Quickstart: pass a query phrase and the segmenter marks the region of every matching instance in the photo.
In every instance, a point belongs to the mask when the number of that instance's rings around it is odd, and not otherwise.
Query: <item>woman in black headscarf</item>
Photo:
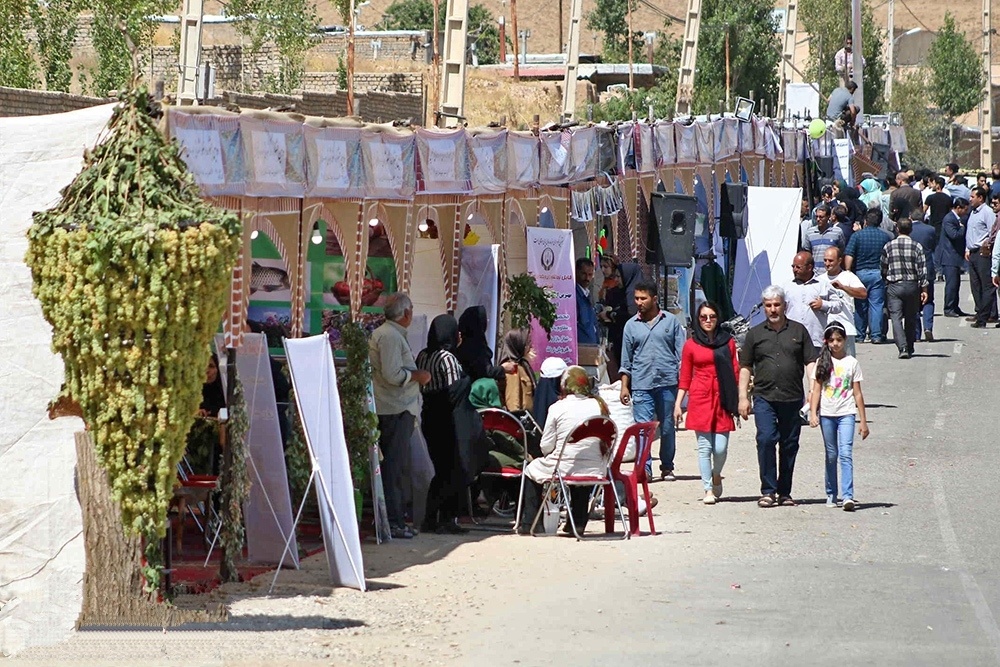
[[[486,309],[482,306],[471,306],[462,313],[458,321],[458,330],[461,335],[461,341],[455,353],[464,371],[473,382],[484,378],[493,379],[499,383],[503,381],[505,373],[515,371],[515,365],[511,362],[505,362],[504,367],[493,365],[493,352],[486,338],[486,332],[488,323]]]
[[[867,206],[860,199],[860,193],[858,189],[849,185],[843,180],[838,180],[837,183],[839,191],[838,198],[845,206],[848,210],[848,217],[851,224],[857,223],[864,224],[864,217],[867,211]]]
[[[219,370],[218,356],[212,352],[206,371],[206,378],[203,384],[203,397],[199,409],[198,416],[205,417],[217,418],[220,409],[226,407],[226,400]]]
[[[486,464],[489,447],[480,417],[469,401],[471,382],[455,354],[459,342],[458,323],[451,315],[440,315],[433,320],[429,329],[427,346],[416,358],[417,367],[430,373],[431,381],[422,387],[423,399],[421,426],[436,473],[428,491],[426,514],[422,530],[443,533],[462,533],[467,531],[457,524],[457,510],[464,505],[466,490]]]
[[[720,312],[716,305],[705,301],[697,309],[697,320],[692,329],[692,337],[685,342],[682,352],[677,395],[674,410],[675,424],[681,419],[684,397],[689,397],[685,428],[695,431],[698,445],[700,470],[705,493],[704,504],[715,504],[722,494],[722,469],[727,456],[729,435],[735,428],[734,418],[738,410],[738,385],[739,367],[735,341],[729,333],[719,328]]]

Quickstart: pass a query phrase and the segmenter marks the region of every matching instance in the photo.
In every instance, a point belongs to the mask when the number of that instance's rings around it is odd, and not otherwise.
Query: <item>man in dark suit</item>
[[[945,278],[944,317],[958,317],[967,315],[959,308],[959,290],[961,279],[961,270],[964,263],[965,245],[965,226],[962,220],[969,208],[969,201],[963,198],[957,198],[953,203],[952,211],[945,216],[942,222],[941,236],[939,240],[940,248],[940,265]]]
[[[928,282],[927,291],[927,298],[922,307],[921,315],[916,322],[916,338],[919,339],[923,329],[926,342],[934,341],[933,332],[934,302],[934,288],[936,273],[934,258],[935,250],[938,243],[939,233],[931,226],[923,221],[923,214],[919,207],[911,210],[910,217],[912,224],[911,239],[919,244],[923,248],[925,259],[926,273]]]

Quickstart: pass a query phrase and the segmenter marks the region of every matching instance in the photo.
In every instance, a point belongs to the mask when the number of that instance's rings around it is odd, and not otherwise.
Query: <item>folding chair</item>
[[[513,414],[500,408],[485,408],[478,411],[480,412],[485,432],[498,432],[506,434],[517,440],[521,445],[525,453],[527,453],[527,431],[521,420]],[[513,530],[517,530],[520,518],[516,511],[524,491],[524,467],[527,462],[527,457],[520,467],[503,466],[486,468],[480,473],[480,477],[493,477],[501,479],[520,479],[520,487],[517,500],[515,504],[515,516]],[[470,516],[472,515],[470,506]]]
[[[610,460],[614,452],[617,433],[616,425],[609,417],[598,416],[586,419],[573,428],[560,447],[553,475],[543,486],[542,498],[546,498],[553,489],[558,491],[557,499],[560,505],[565,506],[573,534],[579,541],[583,538],[576,526],[570,502],[569,486],[600,486],[604,487],[605,515],[609,514],[607,505],[608,491],[614,499],[615,507],[609,509],[617,509],[624,531],[623,539],[628,539],[631,535],[625,523],[624,513],[610,474]],[[602,460],[601,469],[603,473],[599,475],[562,474],[559,468],[566,445],[575,443],[588,438],[595,438],[599,440]],[[544,503],[540,503],[529,532],[533,535],[544,508]],[[613,518],[610,525],[613,531]],[[606,532],[610,532],[606,523]]]
[[[623,483],[626,505],[629,512],[629,533],[637,537],[641,534],[638,504],[638,487],[641,483],[646,504],[646,514],[649,524],[650,534],[656,534],[646,471],[646,466],[651,454],[651,447],[659,426],[659,421],[635,423],[627,428],[610,466],[610,473],[613,481],[619,481]],[[636,441],[634,466],[631,471],[623,472],[621,466],[631,440]],[[613,531],[614,516],[606,512],[605,516],[606,532]]]
[[[180,487],[175,493],[178,509],[178,529],[176,538],[178,547],[182,546],[185,520],[185,514],[190,514],[199,530],[203,535],[208,547],[208,551],[205,562],[207,564],[221,531],[221,519],[211,502],[211,495],[219,489],[219,477],[215,475],[198,475],[192,473],[190,464],[185,458],[177,467]],[[214,534],[210,536],[209,532],[214,521],[215,527]],[[194,499],[194,505],[189,504],[188,499]]]

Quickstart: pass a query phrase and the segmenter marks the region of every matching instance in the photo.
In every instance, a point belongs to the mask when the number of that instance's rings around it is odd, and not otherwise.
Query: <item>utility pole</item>
[[[432,54],[432,121],[436,126],[438,119],[438,114],[440,110],[440,95],[441,81],[440,77],[439,34],[439,0],[433,0],[432,36],[431,40]]]
[[[895,47],[894,26],[894,6],[895,0],[887,0],[888,7],[887,11],[888,13],[887,22],[888,34],[886,60],[887,66],[887,77],[885,89],[885,96],[891,106],[892,93],[894,78],[894,55]]]
[[[853,52],[852,50],[853,64],[854,80],[858,87],[854,97],[857,104],[862,113],[866,113],[864,95],[864,86],[862,28],[861,5],[861,0],[852,0],[852,34]]]
[[[468,0],[447,0],[444,49],[444,64],[441,87],[441,109],[442,115],[440,125],[447,127],[457,127],[464,118],[464,101],[466,77],[466,54],[468,14],[469,5]]]
[[[628,82],[630,93],[634,88],[634,58],[633,51],[634,49],[632,13],[632,0],[626,0],[628,27],[628,52],[629,68],[628,72],[629,76]]]
[[[354,115],[355,111],[354,84],[355,58],[355,31],[356,17],[355,0],[350,0],[350,14],[347,53],[347,116]],[[436,112],[436,101],[434,108]]]
[[[516,0],[511,0],[511,11],[513,56],[513,79],[515,83],[519,83],[520,79],[519,72],[519,47],[518,43],[519,37],[517,21],[517,17]]]
[[[204,9],[204,0],[184,0],[181,20],[179,76],[177,100],[178,104],[192,104],[197,103],[197,82],[200,63]]]
[[[571,11],[568,42],[567,64],[563,87],[563,103],[562,114],[564,119],[568,120],[575,115],[577,80],[579,62],[582,13],[583,0],[571,0]]]
[[[725,101],[725,111],[731,110],[731,72],[730,49],[730,24],[724,24],[725,34],[725,42],[724,46],[725,52],[725,92],[726,96]]]
[[[993,31],[991,25],[991,0],[983,0],[983,66],[986,73],[985,90],[981,105],[980,123],[981,127],[981,166],[985,169],[990,169],[992,164],[992,92],[991,43]]]
[[[559,53],[564,53],[563,29],[564,21],[563,12],[563,0],[558,0],[558,43]]]

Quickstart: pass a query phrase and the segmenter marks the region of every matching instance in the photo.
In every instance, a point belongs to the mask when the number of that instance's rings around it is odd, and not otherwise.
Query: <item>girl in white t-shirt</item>
[[[846,330],[841,322],[831,322],[824,332],[824,344],[814,368],[812,390],[810,394],[810,427],[821,426],[826,450],[826,490],[828,507],[837,507],[838,460],[840,471],[840,488],[844,511],[853,511],[855,507],[853,483],[853,464],[852,453],[855,423],[859,421],[861,438],[865,439],[869,434],[861,385],[863,377],[859,362],[845,352]]]

